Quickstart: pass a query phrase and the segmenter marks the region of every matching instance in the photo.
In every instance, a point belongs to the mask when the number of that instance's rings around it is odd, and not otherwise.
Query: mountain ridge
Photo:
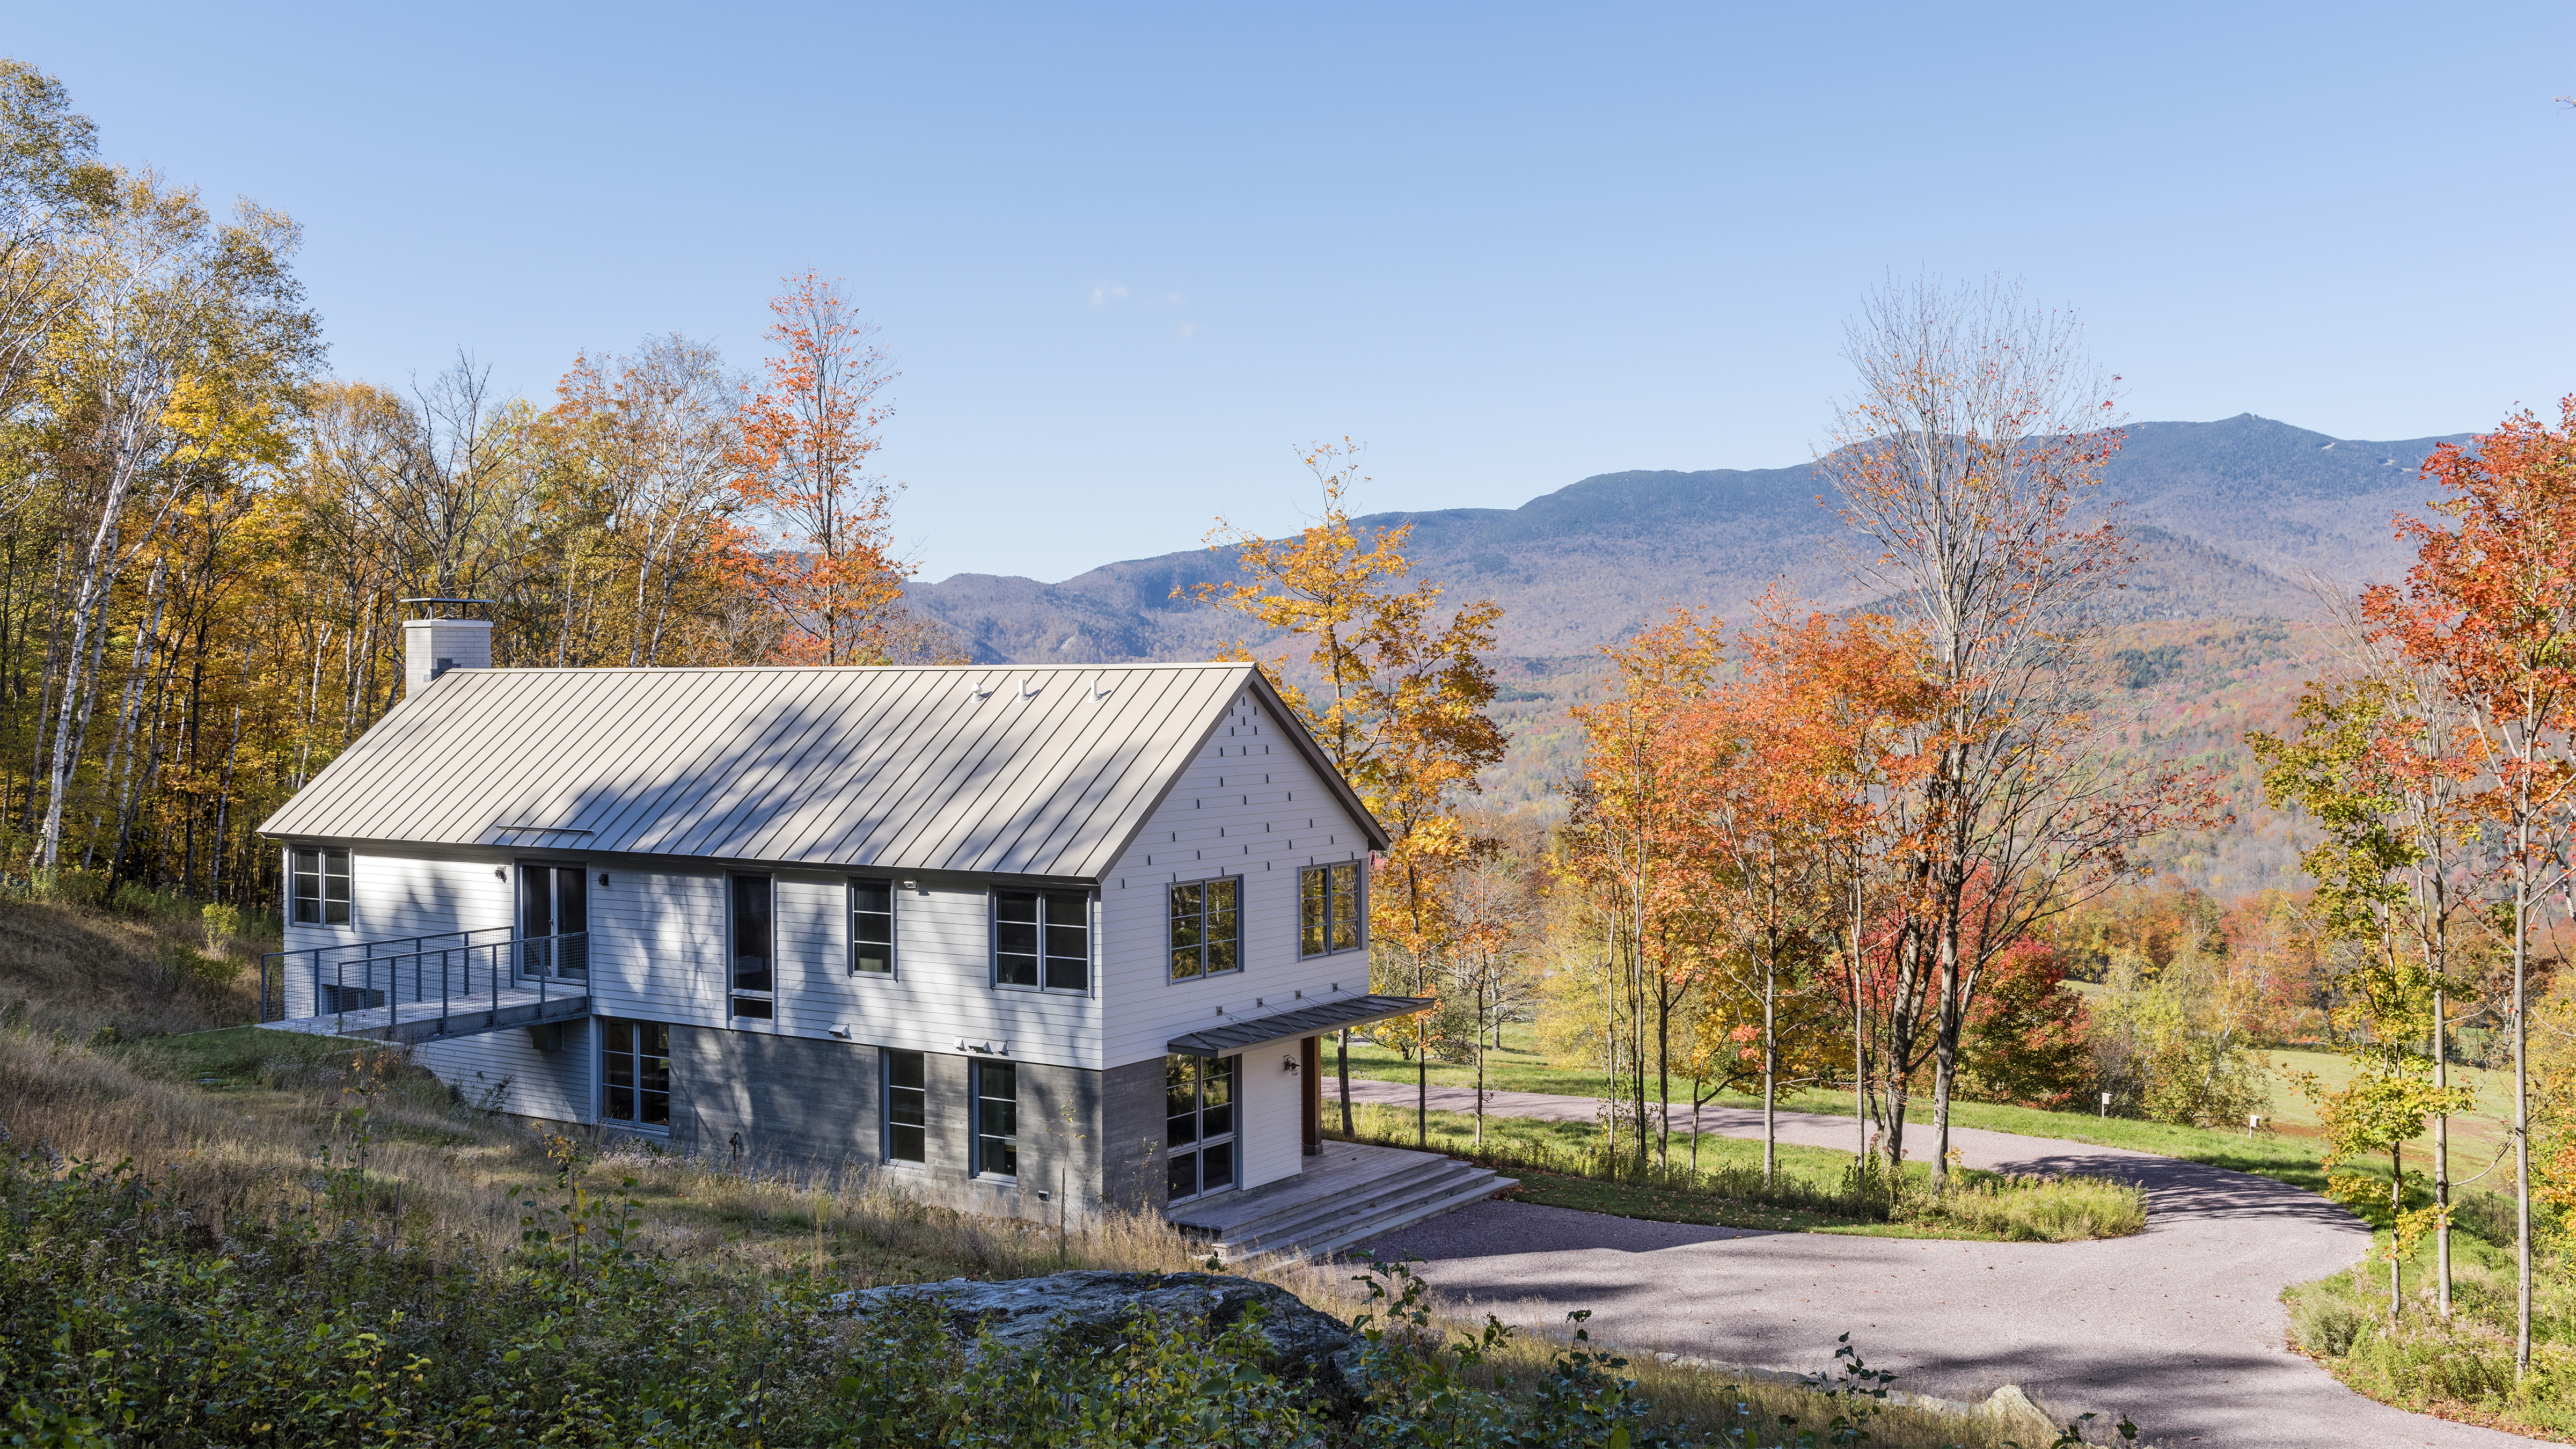
[[[1812,464],[1778,469],[1631,470],[1593,475],[1514,507],[1377,512],[1355,520],[1381,529],[1410,523],[1414,577],[1439,581],[1455,601],[1491,597],[1504,606],[1497,652],[1536,661],[1588,654],[1670,605],[1687,604],[1734,617],[1775,579],[1828,606],[1856,601],[1837,551],[1849,533],[1819,496],[1831,491]],[[2416,473],[2436,445],[2473,434],[2386,441],[2335,438],[2249,413],[2214,421],[2133,423],[2105,472],[2100,498],[2119,503],[2139,561],[2107,616],[2124,621],[2311,616],[2316,608],[2308,577],[2349,584],[2395,576],[2407,558],[2387,520],[2397,511],[2419,511],[2429,488]],[[1243,619],[1173,597],[1173,591],[1232,576],[1232,550],[1195,549],[1109,563],[1054,584],[1013,576],[961,574],[907,588],[908,601],[947,628],[980,663],[1085,662],[1202,657],[1244,637]]]

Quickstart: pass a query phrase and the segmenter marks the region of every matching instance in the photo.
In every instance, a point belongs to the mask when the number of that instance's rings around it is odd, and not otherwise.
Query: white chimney
[[[491,667],[491,622],[483,620],[435,618],[404,621],[406,699],[413,696],[450,668],[486,669]]]

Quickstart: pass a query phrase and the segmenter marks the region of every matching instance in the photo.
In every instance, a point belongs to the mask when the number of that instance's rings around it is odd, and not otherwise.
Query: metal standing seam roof
[[[269,837],[544,848],[801,864],[1096,878],[1110,868],[1246,687],[1380,849],[1384,833],[1252,665],[1235,663],[1133,665],[518,669],[451,670],[392,710],[259,827]]]

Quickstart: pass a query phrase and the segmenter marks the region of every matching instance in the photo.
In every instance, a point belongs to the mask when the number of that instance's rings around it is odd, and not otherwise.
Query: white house
[[[302,1028],[401,1040],[464,1094],[512,1113],[666,1138],[681,1151],[884,1166],[959,1207],[1032,1218],[1109,1203],[1181,1204],[1296,1177],[1319,1148],[1320,1035],[1422,1008],[1368,992],[1366,862],[1384,832],[1254,669],[1239,663],[1058,667],[490,669],[486,623],[440,618],[407,625],[408,697],[262,826],[287,857],[287,947],[266,967],[263,1015]]]

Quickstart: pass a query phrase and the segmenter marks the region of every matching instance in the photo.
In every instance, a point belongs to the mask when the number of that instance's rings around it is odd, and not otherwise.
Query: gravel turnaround
[[[2351,1446],[2505,1446],[2535,1441],[2393,1409],[2352,1393],[2286,1345],[2281,1288],[2350,1267],[2370,1245],[2365,1225],[2327,1200],[2269,1179],[2135,1151],[1962,1128],[1951,1135],[1968,1166],[2019,1173],[2078,1173],[2136,1181],[2149,1192],[2149,1228],[2135,1237],[2072,1244],[2017,1244],[1758,1232],[1627,1219],[1491,1199],[1370,1241],[1380,1258],[1419,1257],[1416,1271],[1446,1294],[1525,1326],[1559,1322],[1569,1309],[1590,1308],[1593,1337],[1626,1346],[1799,1372],[1829,1370],[1837,1335],[1845,1332],[1872,1367],[1898,1371],[1896,1387],[1968,1400],[2017,1383],[2062,1423],[2088,1408],[2110,1423],[2126,1412],[2149,1444],[2341,1449]],[[1489,1091],[1489,1114],[1589,1121],[1597,1110],[1591,1099]],[[1852,1150],[1859,1140],[1851,1119],[1782,1112],[1777,1133],[1782,1142]],[[1699,1119],[1705,1133],[1759,1138],[1760,1111],[1705,1108]],[[1412,1084],[1352,1081],[1353,1100],[1413,1107]],[[1473,1089],[1431,1088],[1430,1107],[1472,1112]]]

